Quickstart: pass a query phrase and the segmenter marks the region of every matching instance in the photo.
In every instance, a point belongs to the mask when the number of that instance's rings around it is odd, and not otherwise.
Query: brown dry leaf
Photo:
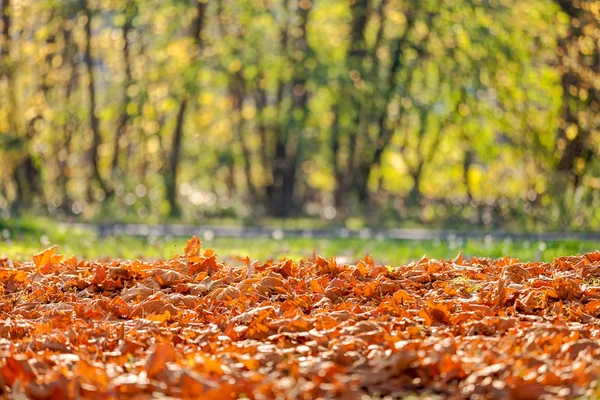
[[[595,300],[586,304],[584,308],[586,312],[594,316],[599,317],[600,315],[600,300]]]
[[[35,255],[34,262],[20,263],[0,259],[0,290],[4,296],[0,306],[0,389],[16,398],[146,398],[150,392],[155,396],[214,399],[245,395],[249,398],[359,398],[363,395],[400,398],[415,392],[433,392],[444,398],[591,398],[600,367],[600,329],[596,320],[600,315],[600,288],[589,282],[600,276],[598,252],[580,256],[559,257],[552,263],[522,263],[509,257],[500,259],[466,258],[461,254],[451,261],[426,259],[390,269],[368,257],[351,266],[317,256],[297,263],[290,260],[260,262],[243,259],[245,266],[229,266],[218,261],[212,249],[202,251],[199,238],[190,239],[183,254],[167,261],[119,261],[88,262],[71,259],[61,262],[52,248]]]
[[[91,281],[91,284],[100,284],[104,282],[107,278],[107,267],[104,265],[98,265],[96,268],[94,275]]]
[[[501,307],[502,306],[503,306],[507,299],[507,295],[505,287],[505,282],[504,278],[502,278],[498,280],[498,282],[496,294],[496,305]]]
[[[229,286],[219,293],[216,299],[219,301],[224,301],[237,299],[240,295],[241,291],[236,288],[232,286]]]
[[[110,304],[111,311],[116,315],[121,318],[126,318],[129,314],[129,305],[121,298],[116,296]]]
[[[133,318],[137,317],[144,318],[150,315],[164,314],[167,310],[171,316],[178,314],[180,310],[172,304],[162,300],[158,299],[159,300],[152,300],[146,301],[134,307],[129,314],[129,318]]]
[[[176,362],[177,358],[177,354],[172,344],[170,343],[158,343],[154,348],[147,360],[145,369],[149,379],[152,379],[162,371],[164,370],[166,366],[165,364],[169,362],[171,363]]]
[[[273,275],[267,276],[261,279],[254,285],[256,292],[264,295],[271,293],[285,293],[285,289],[283,287],[284,283],[281,275],[274,273]]]
[[[585,255],[584,256],[585,258],[591,262],[600,262],[600,250],[598,251],[592,252]]]
[[[182,377],[182,384],[183,390],[181,394],[183,399],[203,399],[212,400],[217,398],[214,392],[220,390],[220,385],[215,382],[206,379],[191,371],[186,371]]]
[[[437,324],[451,324],[451,320],[450,307],[438,302],[428,299],[426,303],[427,307],[426,311],[430,317],[432,323]]]
[[[27,384],[35,380],[36,376],[35,372],[25,358],[21,356],[18,358],[8,357],[3,360],[3,364],[0,370],[0,374],[4,383],[10,387],[14,385],[16,381]]]
[[[409,303],[411,303],[415,301],[413,296],[411,295],[406,291],[402,289],[398,289],[393,295],[393,300],[399,305],[403,305]]]
[[[77,267],[78,261],[77,263],[77,258],[74,256],[71,257],[63,261],[64,264],[69,267],[73,269],[74,269]]]
[[[189,262],[195,263],[200,261],[201,242],[197,236],[195,236],[188,240],[186,245],[184,249],[185,255]]]
[[[510,279],[512,282],[521,283],[531,278],[531,274],[519,263],[507,266],[503,274],[506,278]]]
[[[34,263],[37,269],[39,269],[47,265],[52,265],[58,262],[62,259],[62,256],[54,254],[58,246],[55,245],[40,252],[34,255],[33,258]]]
[[[177,271],[160,268],[153,271],[153,275],[161,287],[164,288],[177,285],[181,283],[188,282],[190,281],[190,277],[187,275]]]
[[[101,392],[106,390],[109,384],[109,378],[106,372],[102,367],[94,365],[91,363],[83,359],[79,359],[77,366],[75,370],[78,375],[87,383],[93,385],[95,390],[97,390]]]

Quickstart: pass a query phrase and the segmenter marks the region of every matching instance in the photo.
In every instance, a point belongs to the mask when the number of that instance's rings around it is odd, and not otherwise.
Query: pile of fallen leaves
[[[264,399],[360,398],[365,395],[400,397],[409,393],[428,393],[445,398],[565,398],[598,394],[600,367],[600,252],[556,259],[551,263],[523,263],[507,257],[496,260],[478,258],[443,261],[424,258],[408,265],[392,268],[374,263],[370,256],[350,267],[319,257],[297,263],[290,260],[263,263],[242,260],[236,265],[223,265],[211,250],[201,251],[198,238],[191,239],[184,252],[170,260],[92,262],[64,259],[51,248],[34,256],[33,262],[0,261],[0,361],[0,389],[4,396],[19,398],[143,398],[160,395],[173,397],[217,399],[230,397]]]

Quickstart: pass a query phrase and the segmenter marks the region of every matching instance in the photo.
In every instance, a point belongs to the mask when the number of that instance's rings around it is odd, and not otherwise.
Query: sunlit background
[[[599,100],[600,2],[580,0],[210,0],[0,0],[0,211],[5,218],[21,215],[45,215],[57,220],[203,223],[207,219],[252,222],[281,217],[311,220],[320,225],[465,227],[473,226],[519,230],[597,230],[600,225]]]

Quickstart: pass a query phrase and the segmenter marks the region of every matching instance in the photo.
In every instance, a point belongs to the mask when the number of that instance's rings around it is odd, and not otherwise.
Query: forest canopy
[[[208,216],[319,216],[329,219],[360,215],[372,221],[414,219],[422,222],[459,220],[484,225],[502,225],[508,220],[554,228],[588,229],[600,226],[600,208],[589,206],[600,201],[599,67],[600,2],[581,0],[169,0],[0,0],[0,208],[5,216],[33,208],[50,214],[91,218],[100,215],[114,219],[179,217],[188,221]]]

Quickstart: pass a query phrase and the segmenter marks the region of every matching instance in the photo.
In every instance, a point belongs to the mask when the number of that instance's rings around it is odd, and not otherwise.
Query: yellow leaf
[[[164,323],[164,322],[169,320],[172,316],[170,312],[166,310],[161,314],[153,314],[146,316],[146,320],[147,319],[154,322]]]

